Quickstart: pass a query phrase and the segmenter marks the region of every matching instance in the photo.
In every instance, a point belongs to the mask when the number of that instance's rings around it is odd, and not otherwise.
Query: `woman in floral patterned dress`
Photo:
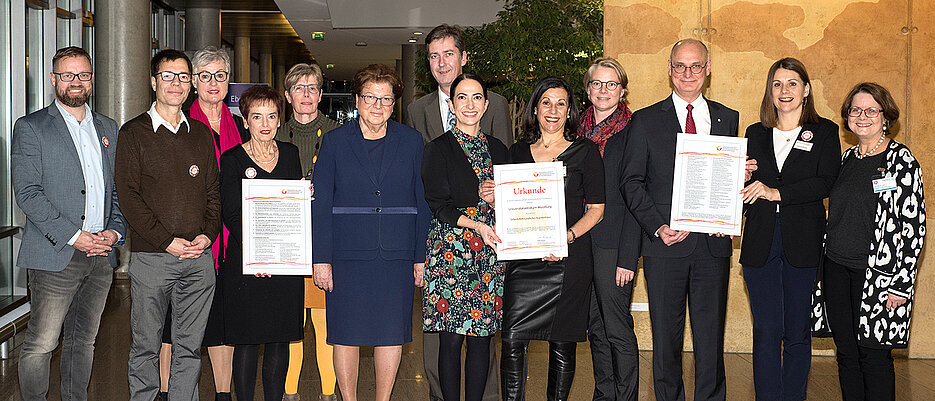
[[[499,240],[494,231],[494,207],[478,197],[479,182],[493,178],[493,165],[509,162],[508,151],[504,144],[495,138],[480,132],[479,123],[488,105],[486,88],[477,76],[463,73],[453,81],[449,106],[457,121],[453,129],[426,145],[422,167],[422,173],[426,199],[434,215],[428,237],[423,306],[423,330],[439,333],[439,376],[444,400],[460,400],[461,346],[467,337],[465,365],[465,401],[481,400],[487,380],[490,340],[502,325],[503,265],[497,261],[494,247]]]

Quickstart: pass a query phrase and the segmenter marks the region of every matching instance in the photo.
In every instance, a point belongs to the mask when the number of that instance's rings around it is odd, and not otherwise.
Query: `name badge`
[[[896,179],[893,175],[888,177],[878,178],[872,180],[873,188],[874,193],[879,193],[889,191],[896,189],[897,185]]]
[[[809,142],[805,142],[800,140],[797,140],[794,144],[794,148],[808,152],[810,152],[814,144]]]

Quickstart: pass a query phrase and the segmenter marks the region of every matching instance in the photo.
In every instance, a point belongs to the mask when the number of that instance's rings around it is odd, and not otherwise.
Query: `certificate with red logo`
[[[564,167],[562,162],[548,162],[546,163],[526,163],[494,166],[495,194],[496,206],[495,213],[497,234],[502,242],[497,248],[497,260],[539,259],[551,254],[560,257],[568,257],[564,184]]]
[[[273,275],[312,275],[312,237],[310,193],[309,181],[299,180],[243,179],[242,184],[243,275],[253,275],[259,273],[267,273]]]
[[[744,180],[747,138],[742,138],[714,135],[703,135],[678,133],[671,205],[670,229],[707,233],[722,233],[728,235],[741,235],[743,203],[740,191],[744,186]]]

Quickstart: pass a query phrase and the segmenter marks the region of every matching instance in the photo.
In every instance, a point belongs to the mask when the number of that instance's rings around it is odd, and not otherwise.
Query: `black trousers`
[[[828,321],[836,348],[840,384],[844,401],[886,401],[895,399],[895,371],[890,349],[880,349],[865,347],[858,344],[857,334],[858,320],[857,310],[859,308],[866,270],[846,267],[825,257],[823,269],[823,287],[827,309]]]
[[[707,247],[706,241],[699,239],[697,247],[690,256],[682,258],[643,257],[648,296],[653,342],[653,374],[655,395],[658,401],[683,401],[685,397],[682,375],[682,354],[687,301],[690,312],[694,357],[695,392],[693,400],[726,400],[726,380],[723,356],[724,334],[730,259],[726,257],[713,257]]]
[[[593,397],[593,401],[635,401],[638,395],[639,369],[638,345],[634,330],[634,324],[630,309],[633,287],[633,281],[622,287],[616,286],[617,250],[600,248],[593,246],[594,270],[588,338],[590,345],[593,365],[595,385]]]

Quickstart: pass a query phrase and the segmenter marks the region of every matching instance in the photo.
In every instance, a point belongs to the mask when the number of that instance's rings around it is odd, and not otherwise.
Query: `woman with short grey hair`
[[[189,121],[196,120],[209,126],[215,139],[215,149],[218,160],[224,151],[247,141],[250,137],[240,116],[233,114],[224,102],[228,92],[231,64],[230,58],[226,51],[209,46],[196,52],[192,58],[193,72],[192,80],[197,97],[191,106],[185,113]],[[218,276],[214,297],[204,338],[202,345],[207,346],[212,368],[216,390],[215,400],[230,400],[233,350],[224,337],[223,293],[220,264],[224,257],[224,251],[228,236],[227,227],[223,227],[219,238],[213,241],[212,251]],[[171,356],[171,307],[169,308],[163,333],[163,342],[160,358],[161,393],[168,391],[169,367]]]

